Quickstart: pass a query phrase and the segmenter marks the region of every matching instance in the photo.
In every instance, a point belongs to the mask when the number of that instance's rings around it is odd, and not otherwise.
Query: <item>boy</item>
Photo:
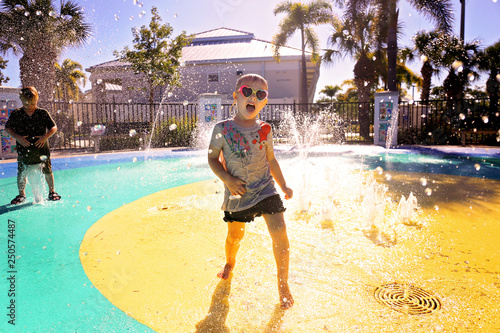
[[[5,125],[6,130],[9,135],[16,139],[17,143],[18,161],[18,171],[17,182],[19,193],[10,203],[15,205],[26,201],[25,189],[26,181],[26,165],[37,164],[42,164],[42,170],[49,188],[49,200],[58,200],[61,198],[55,191],[54,178],[51,165],[49,144],[47,140],[57,131],[57,126],[47,111],[36,106],[39,98],[37,90],[33,87],[21,88],[20,97],[23,104],[22,108],[13,111]]]

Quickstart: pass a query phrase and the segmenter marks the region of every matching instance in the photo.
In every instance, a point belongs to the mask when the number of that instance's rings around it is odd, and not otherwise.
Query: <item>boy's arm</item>
[[[6,126],[5,131],[12,137],[20,144],[25,147],[26,147],[30,146],[30,142],[27,140],[27,136],[21,136],[14,132],[11,128],[7,127]]]
[[[286,182],[283,175],[279,164],[275,157],[273,150],[268,150],[266,156],[270,166],[271,175],[280,187],[281,189],[285,194],[285,199],[291,199],[293,196],[293,190],[287,186]]]
[[[208,158],[208,163],[210,167],[217,177],[221,179],[225,183],[229,190],[232,195],[243,195],[246,191],[245,183],[244,181],[229,174],[221,162],[219,157],[222,151],[210,145],[209,149]]]
[[[40,148],[43,147],[43,146],[48,139],[49,138],[55,133],[57,132],[57,126],[53,126],[45,135],[41,136],[39,136],[37,141],[34,145]]]

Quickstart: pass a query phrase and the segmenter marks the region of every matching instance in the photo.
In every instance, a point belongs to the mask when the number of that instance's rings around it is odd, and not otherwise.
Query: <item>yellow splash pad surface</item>
[[[224,243],[227,229],[220,210],[222,183],[211,180],[170,189],[147,196],[109,213],[89,229],[81,245],[80,257],[84,270],[96,288],[112,303],[130,316],[158,332],[469,332],[492,332],[500,330],[500,254],[499,235],[500,181],[433,174],[392,173],[390,178],[377,175],[376,183],[385,186],[387,194],[377,207],[378,215],[368,222],[361,204],[368,186],[353,189],[348,183],[337,182],[334,195],[325,195],[326,188],[311,188],[314,198],[305,213],[298,208],[298,197],[284,203],[288,208],[285,214],[291,247],[290,284],[296,302],[292,309],[284,311],[279,308],[275,266],[269,235],[262,217],[248,225],[238,256],[238,261],[231,280],[222,281],[216,277],[224,263]],[[426,315],[411,315],[403,308],[397,311],[377,301],[374,295],[377,286],[398,283],[423,289],[440,301],[441,307]],[[402,221],[395,214],[400,195],[408,196],[411,190],[417,197],[420,208],[410,221]],[[366,185],[372,174],[354,173]],[[330,202],[330,206],[322,205],[323,200]],[[422,187],[422,177],[428,185]]]

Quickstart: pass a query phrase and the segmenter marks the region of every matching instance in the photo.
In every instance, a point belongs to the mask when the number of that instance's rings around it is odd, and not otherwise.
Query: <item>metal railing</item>
[[[189,146],[197,126],[198,114],[198,105],[194,103],[171,103],[165,104],[54,102],[46,105],[58,127],[58,131],[50,140],[52,149],[90,150],[95,147],[94,139],[91,135],[91,128],[97,125],[105,125],[106,133],[101,139],[101,150],[113,150],[143,147],[146,141],[151,141],[151,147],[180,146]],[[443,100],[404,102],[399,102],[398,143],[409,144],[459,144],[464,137],[469,144],[498,144],[497,137],[493,132],[499,129],[499,109],[492,110],[487,100]],[[331,115],[335,120],[334,127],[342,130],[343,139],[336,141],[350,143],[373,143],[373,125],[374,103],[355,103],[267,104],[261,112],[259,117],[278,128],[287,112],[296,117],[303,115],[317,117],[321,114]],[[370,137],[362,137],[360,133],[359,108],[369,109]],[[231,117],[231,104],[223,104],[221,110],[224,119]]]

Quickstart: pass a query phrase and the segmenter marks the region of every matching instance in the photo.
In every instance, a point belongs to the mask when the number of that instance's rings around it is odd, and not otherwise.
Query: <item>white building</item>
[[[250,73],[260,74],[268,80],[270,94],[269,103],[288,103],[299,102],[301,49],[284,46],[280,50],[281,60],[278,64],[273,57],[273,46],[271,42],[258,39],[251,33],[225,28],[220,28],[196,34],[192,44],[183,48],[182,57],[183,65],[180,69],[182,87],[173,89],[173,95],[167,98],[167,102],[196,101],[201,94],[214,93],[227,97],[226,103],[232,101],[232,94],[239,76]],[[133,74],[129,63],[114,60],[86,68],[91,74],[92,92],[94,102],[122,102],[147,103],[149,94],[142,76]],[[313,101],[317,81],[319,77],[320,67],[319,63],[314,64],[310,62],[310,53],[306,53],[309,103]],[[159,102],[165,94],[166,87],[159,87],[155,93],[155,101]]]

